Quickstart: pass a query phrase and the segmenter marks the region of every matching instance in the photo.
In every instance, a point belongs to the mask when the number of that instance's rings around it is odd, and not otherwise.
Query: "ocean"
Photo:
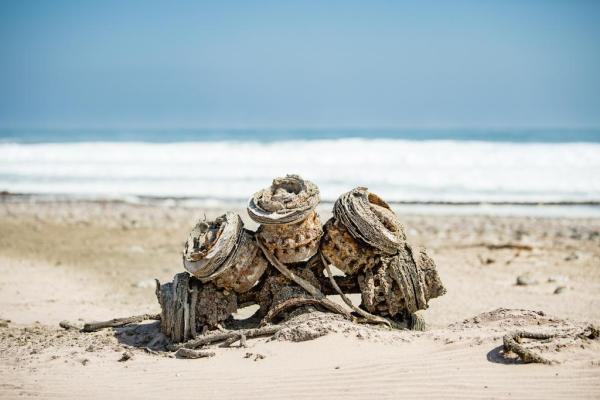
[[[257,189],[267,186],[273,177],[295,172],[319,185],[323,201],[334,201],[339,194],[357,186],[366,186],[391,203],[482,204],[576,204],[595,207],[600,203],[600,130],[370,130],[366,129],[260,130],[94,130],[71,129],[67,130],[0,130],[0,192],[118,199],[147,198],[176,198],[196,199],[213,202],[243,202]]]

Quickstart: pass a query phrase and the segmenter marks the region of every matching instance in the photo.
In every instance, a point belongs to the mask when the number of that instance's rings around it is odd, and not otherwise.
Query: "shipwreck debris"
[[[250,218],[261,224],[257,232],[257,237],[277,259],[286,264],[304,262],[316,254],[323,231],[321,223],[317,214],[314,209],[320,201],[319,190],[315,184],[296,175],[288,175],[284,177],[274,179],[271,186],[256,193],[249,200],[247,209]]]
[[[325,258],[324,263],[330,263],[349,275],[356,276],[362,299],[361,308],[380,316],[396,319],[414,319],[411,314],[427,308],[429,299],[443,295],[445,291],[433,262],[423,247],[416,252],[407,242],[403,227],[397,216],[380,197],[364,188],[360,187],[339,196],[334,206],[334,217],[325,224],[325,235],[321,245],[321,252]]]
[[[401,221],[385,201],[364,187],[359,187],[341,195],[334,204],[333,217],[323,227],[315,209],[320,200],[319,189],[315,184],[296,175],[273,179],[272,185],[254,194],[249,200],[247,210],[251,219],[260,224],[256,232],[246,229],[240,216],[230,211],[213,220],[200,220],[191,231],[183,249],[183,265],[186,271],[176,274],[171,282],[161,283],[156,279],[156,295],[162,312],[156,316],[148,314],[85,324],[82,331],[89,332],[111,327],[118,327],[151,319],[160,321],[160,333],[145,345],[154,350],[159,343],[180,358],[208,357],[213,354],[194,350],[217,343],[228,348],[239,341],[243,348],[252,337],[277,336],[289,318],[316,311],[359,323],[380,324],[390,328],[424,330],[425,323],[417,311],[427,309],[429,300],[443,295],[445,291],[433,261],[422,248],[417,249],[408,244]],[[251,305],[259,305],[253,316],[244,321],[234,320],[233,315],[238,309]],[[294,337],[314,338],[327,334],[326,330],[298,330]],[[355,306],[347,294],[361,294],[361,305]],[[332,300],[327,295],[340,295],[346,307]],[[346,276],[333,276],[333,266],[342,271]]]
[[[268,263],[258,248],[252,232],[245,230],[241,218],[233,212],[229,212],[209,222],[201,221],[196,224],[189,236],[184,249],[183,260],[184,268],[204,283],[213,281],[215,285],[221,288],[241,293],[248,291],[256,283],[267,268]]]
[[[83,332],[92,332],[97,331],[101,329],[113,327],[118,327],[147,320],[159,320],[161,315],[155,314],[143,314],[143,315],[127,317],[125,318],[117,318],[107,321],[95,322],[91,322],[85,323],[82,329]],[[62,321],[60,326],[63,327]]]
[[[248,200],[248,215],[260,225],[256,232],[246,231],[238,214],[229,212],[212,221],[199,221],[190,234],[184,249],[184,266],[193,276],[183,273],[177,274],[172,282],[157,285],[156,293],[161,307],[161,332],[174,343],[189,342],[207,330],[219,329],[232,323],[232,315],[242,305],[259,304],[259,309],[255,315],[264,326],[299,311],[321,310],[338,314],[347,319],[397,328],[424,329],[424,320],[414,312],[428,308],[428,301],[445,293],[433,261],[423,249],[415,249],[407,242],[403,227],[398,217],[384,200],[364,187],[359,187],[341,195],[335,203],[332,218],[322,227],[315,209],[320,200],[318,186],[296,175],[273,179],[271,186],[256,193]],[[327,298],[327,294],[339,294],[350,310]],[[348,297],[350,293],[361,294],[361,306],[355,306]],[[346,277],[334,277],[331,270],[333,265],[345,273]],[[240,334],[234,334],[227,343],[240,340]]]

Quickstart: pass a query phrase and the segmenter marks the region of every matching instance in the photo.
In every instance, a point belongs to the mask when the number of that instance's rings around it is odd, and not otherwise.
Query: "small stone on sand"
[[[567,287],[565,286],[559,286],[554,290],[554,294],[560,294],[566,291],[567,289]]]
[[[120,362],[124,362],[129,360],[133,358],[133,353],[130,351],[128,350],[124,352],[121,357],[118,361]]]
[[[533,278],[532,278],[530,274],[524,274],[517,277],[516,284],[520,286],[525,286],[534,285],[538,283],[538,281]]]

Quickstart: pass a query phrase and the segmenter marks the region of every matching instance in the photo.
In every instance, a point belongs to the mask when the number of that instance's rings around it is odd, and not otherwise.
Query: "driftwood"
[[[341,290],[346,294],[360,294],[361,292],[356,278],[351,276],[333,276],[334,280]],[[253,290],[243,293],[237,295],[238,303],[238,308],[241,308],[258,303],[258,290],[253,289]],[[338,295],[337,291],[331,283],[328,277],[324,276],[321,274],[316,274],[316,277],[319,281],[321,287],[321,291],[325,296],[334,295]]]
[[[238,330],[234,331],[218,332],[197,337],[198,338],[179,344],[174,344],[167,346],[167,349],[171,351],[175,351],[182,348],[194,349],[209,344],[221,342],[231,338],[238,338],[243,335],[248,338],[272,335],[283,328],[280,326],[272,325],[259,328]]]
[[[260,241],[256,241],[271,264],[276,268],[287,278],[300,286],[315,298],[319,300],[330,310],[336,310],[337,313],[342,315],[349,316],[349,313],[342,307],[336,303],[326,298],[324,294],[317,288],[307,281],[298,276],[291,271],[266,249]]]
[[[234,336],[226,340],[222,343],[220,347],[229,347],[233,344],[239,340],[240,342],[240,347],[247,347],[246,342],[246,336],[243,334],[239,334],[238,336]]]
[[[341,315],[350,320],[350,315],[351,314],[342,309],[340,313],[340,307],[331,307],[331,302],[324,301],[323,299],[307,298],[299,297],[295,297],[284,301],[271,308],[260,324],[262,326],[266,325],[279,315],[284,312],[294,308],[310,305],[316,306],[320,306],[330,311]]]
[[[257,241],[258,246],[260,247],[264,254],[272,265],[277,269],[287,278],[295,283],[301,287],[317,299],[321,299],[325,298],[322,292],[311,284],[302,278],[296,275],[291,271],[269,252],[261,242]]]
[[[161,317],[161,332],[174,341],[180,342],[186,340],[191,336],[191,325],[189,322],[189,307],[187,314],[184,309],[188,307],[188,301],[189,283],[190,277],[188,273],[179,273],[174,276],[173,282],[162,285],[157,281],[156,295],[162,310]]]
[[[134,316],[122,318],[117,318],[106,321],[92,322],[85,323],[82,329],[83,332],[94,332],[106,328],[120,327],[129,324],[141,322],[147,320],[161,320],[161,314],[144,314],[142,315]],[[61,327],[65,327],[61,323]]]
[[[519,356],[524,363],[533,363],[552,364],[554,362],[545,358],[526,348],[520,344],[521,339],[525,338],[541,340],[553,339],[557,335],[553,334],[534,333],[532,332],[519,331],[503,336],[503,347],[505,352],[512,352]]]
[[[527,251],[532,251],[533,247],[530,245],[519,243],[513,243],[510,242],[506,243],[476,243],[460,245],[455,245],[454,248],[463,248],[484,247],[490,250],[496,250],[511,249]]]
[[[483,244],[486,248],[491,250],[512,249],[523,250],[528,251],[532,251],[533,247],[529,245],[522,244],[516,243],[506,243],[502,244]]]
[[[173,342],[183,342],[198,336],[198,332],[204,329],[213,329],[218,327],[237,310],[237,295],[233,292],[226,292],[218,288],[211,282],[204,284],[197,279],[184,272],[175,275],[173,281],[162,285],[157,281],[156,295],[162,310],[161,317],[161,332]]]
[[[62,328],[66,330],[81,330],[81,327],[74,324],[66,320],[64,320],[59,322],[59,326]]]

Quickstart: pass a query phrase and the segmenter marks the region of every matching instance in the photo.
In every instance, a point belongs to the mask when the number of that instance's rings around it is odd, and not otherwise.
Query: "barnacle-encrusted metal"
[[[406,240],[403,228],[397,216],[383,200],[363,187],[358,187],[340,196],[334,204],[333,218],[328,221],[324,228],[325,233],[320,248],[326,259],[347,274],[356,274],[358,271],[374,267],[378,261],[380,255],[395,255]]]
[[[320,201],[320,196],[318,187],[313,183],[303,179],[297,175],[287,175],[287,176],[273,179],[271,186],[255,193],[250,199],[247,207],[249,216],[256,222],[269,225],[276,224],[286,224],[303,220],[308,217]]]
[[[403,228],[398,218],[387,203],[374,193],[369,192],[367,188],[359,187],[341,195],[335,203],[333,212],[334,216],[349,232],[352,237],[369,245],[383,253],[390,255],[397,253],[399,246],[405,242],[406,238]]]
[[[433,262],[422,248],[415,252],[411,245],[405,244],[395,256],[383,256],[379,258],[376,266],[362,271],[358,274],[358,281],[360,288],[363,308],[372,313],[379,315],[393,317],[402,312],[410,314],[428,308],[428,300],[443,295],[446,291],[439,278]]]
[[[427,308],[428,299],[440,296],[445,292],[432,260],[426,255],[424,248],[415,254],[411,246],[407,243],[403,228],[397,216],[390,208],[388,204],[375,194],[362,186],[340,195],[334,206],[334,216],[326,224],[324,228],[325,233],[320,248],[321,252],[328,261],[350,276],[356,276],[362,297],[362,307],[373,314],[389,317],[394,317],[402,312],[408,314]]]
[[[229,212],[211,221],[207,222],[201,221],[194,228],[190,234],[185,246],[183,257],[184,267],[202,282],[212,282],[218,287],[234,290],[239,293],[247,292],[257,282],[268,266],[268,262],[256,244],[252,232],[245,230],[241,218],[233,212]]]
[[[248,204],[248,211],[250,218],[262,224],[257,231],[257,238],[262,241],[266,248],[282,262],[287,264],[307,261],[311,257],[318,251],[320,239],[323,233],[321,223],[317,214],[314,209],[319,202],[319,191],[316,185],[296,175],[287,175],[286,177],[274,179],[271,186],[254,194]]]
[[[318,186],[295,175],[273,179],[272,185],[254,194],[248,203],[248,215],[260,225],[255,233],[245,229],[242,220],[236,213],[228,212],[211,221],[200,221],[193,229],[185,245],[182,262],[189,273],[176,274],[172,282],[157,286],[156,294],[161,306],[161,331],[175,343],[197,336],[207,329],[216,329],[233,322],[231,316],[240,304],[260,304],[258,315],[267,318],[273,309],[291,307],[295,298],[318,300],[311,298],[331,294],[361,293],[361,309],[346,302],[356,312],[377,323],[389,323],[418,319],[415,312],[428,307],[428,301],[445,293],[434,263],[423,249],[415,249],[408,244],[400,221],[387,203],[366,188],[359,187],[341,195],[334,204],[333,217],[322,227],[315,209],[320,200]],[[330,263],[342,270],[348,276],[340,277],[331,275]]]
[[[379,252],[375,248],[361,243],[351,235],[347,229],[343,226],[339,220],[332,218],[324,226],[324,235],[320,246],[320,250],[327,260],[346,274],[353,275],[362,270],[375,267],[379,257]]]

